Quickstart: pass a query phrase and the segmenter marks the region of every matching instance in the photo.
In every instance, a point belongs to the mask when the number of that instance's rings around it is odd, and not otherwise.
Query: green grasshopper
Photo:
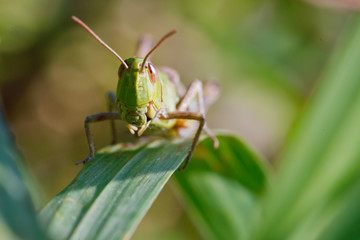
[[[141,136],[147,128],[152,127],[170,130],[184,124],[183,120],[194,120],[199,122],[196,133],[184,164],[179,170],[183,170],[188,164],[198,142],[202,129],[212,139],[215,149],[218,145],[218,140],[207,127],[205,121],[205,109],[202,82],[195,80],[186,91],[179,80],[178,74],[173,70],[169,68],[165,68],[160,72],[149,60],[150,56],[161,43],[176,32],[175,30],[170,32],[160,39],[158,43],[150,49],[149,41],[142,39],[138,47],[137,56],[129,58],[124,61],[118,54],[97,36],[88,26],[75,16],[71,18],[78,23],[96,39],[101,44],[118,58],[121,62],[118,72],[119,77],[116,94],[111,92],[108,94],[109,102],[109,112],[105,112],[87,116],[85,120],[85,130],[90,151],[90,153],[86,159],[77,163],[86,163],[95,156],[95,149],[94,144],[90,130],[89,123],[107,120],[111,120],[111,127],[114,143],[116,139],[114,120],[119,119],[125,121],[128,129],[134,135]],[[193,100],[197,95],[197,111],[193,112],[188,110]]]

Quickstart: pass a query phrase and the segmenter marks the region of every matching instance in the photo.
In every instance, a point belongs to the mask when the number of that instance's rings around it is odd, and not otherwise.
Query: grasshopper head
[[[161,38],[157,44],[148,52],[144,58],[139,57],[135,57],[127,59],[120,65],[118,73],[119,75],[119,80],[117,90],[116,100],[119,110],[122,114],[122,118],[127,122],[130,132],[134,134],[136,130],[138,135],[141,135],[149,125],[152,118],[154,118],[156,114],[156,110],[153,103],[154,103],[157,94],[161,94],[161,98],[162,100],[162,86],[160,86],[158,79],[158,73],[154,65],[148,60],[153,51],[166,39],[177,32],[173,30]],[[157,90],[161,92],[157,93]]]
[[[116,103],[120,112],[122,113],[122,118],[128,125],[129,130],[132,132],[142,128],[148,124],[146,123],[154,117],[154,111],[148,111],[157,94],[157,85],[158,75],[155,66],[148,61],[141,72],[140,68],[144,60],[143,58],[132,57],[125,60],[126,64],[130,67],[127,70],[123,64],[120,65],[118,73],[119,75],[119,79],[116,96]]]

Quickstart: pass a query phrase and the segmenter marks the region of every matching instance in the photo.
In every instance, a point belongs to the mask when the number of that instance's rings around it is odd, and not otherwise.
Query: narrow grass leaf
[[[218,136],[220,143],[219,149],[213,150],[210,139],[205,139],[198,147],[191,164],[186,171],[175,174],[185,206],[189,215],[198,229],[205,239],[249,239],[253,225],[258,217],[259,209],[259,198],[264,193],[267,176],[265,163],[254,152],[236,137],[228,135]]]
[[[339,46],[332,59],[303,117],[294,130],[290,143],[286,147],[279,160],[279,174],[274,180],[274,187],[265,202],[265,217],[258,236],[261,239],[360,239],[358,228],[360,223],[358,206],[360,186],[360,150],[359,146],[360,140],[360,70],[359,66],[360,58],[360,20],[358,16],[350,20],[345,39],[339,42]]]
[[[171,141],[167,140],[150,140],[132,146],[116,145],[106,149],[96,155],[80,172],[70,185],[49,202],[40,213],[40,218],[52,239],[129,239],[135,230],[140,221],[165,184],[187,155],[191,142],[186,140]]]
[[[0,239],[44,239],[45,237],[41,230],[36,218],[36,216],[31,196],[26,184],[30,184],[30,179],[27,175],[25,168],[22,163],[20,155],[15,145],[14,139],[2,113],[1,104],[0,107]]]

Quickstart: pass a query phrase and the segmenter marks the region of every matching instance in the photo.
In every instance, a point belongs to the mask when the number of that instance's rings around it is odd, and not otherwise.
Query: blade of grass
[[[235,180],[210,171],[189,171],[180,176],[176,177],[181,189],[181,195],[184,200],[184,205],[190,218],[199,231],[202,235],[204,239],[249,239],[250,230],[258,212],[256,195],[252,192],[242,186]]]
[[[95,158],[85,165],[73,182],[53,199],[40,213],[40,217],[50,236],[55,239],[129,239],[142,218],[162,188],[187,155],[191,142],[182,140],[180,141],[158,140],[156,141],[148,141],[144,143],[128,147],[118,145],[98,153]]]
[[[267,177],[266,168],[260,158],[242,142],[235,137],[227,135],[218,136],[220,143],[219,149],[213,150],[211,140],[206,139],[199,145],[193,159],[192,163],[184,173],[175,174],[187,211],[189,215],[205,239],[249,239],[252,226],[258,217],[259,209],[259,197],[264,193]]]
[[[40,229],[36,216],[33,204],[27,185],[30,185],[31,180],[27,175],[24,167],[20,160],[21,158],[19,153],[15,145],[13,136],[9,130],[9,126],[6,122],[2,112],[1,103],[0,105],[0,230],[0,238],[5,239],[44,239],[45,237]]]
[[[359,189],[360,167],[360,129],[359,125],[360,115],[360,70],[359,66],[360,58],[360,17],[355,17],[350,23],[345,40],[339,42],[339,47],[335,53],[324,75],[322,80],[303,117],[296,127],[290,142],[285,149],[279,160],[279,173],[274,182],[274,187],[265,202],[265,217],[260,230],[259,239],[303,239],[306,235],[306,239],[350,239],[346,236],[359,237],[359,235],[350,235],[356,232],[348,227],[359,225],[358,210]],[[338,233],[330,237],[329,232]],[[347,221],[343,221],[346,217]]]

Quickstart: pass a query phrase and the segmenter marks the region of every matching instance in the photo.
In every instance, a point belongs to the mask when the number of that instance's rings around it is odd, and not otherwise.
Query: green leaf
[[[38,224],[32,200],[27,187],[30,184],[31,180],[27,174],[23,165],[22,164],[20,155],[15,145],[13,136],[9,130],[9,128],[3,116],[1,105],[0,106],[0,229],[0,239],[43,239],[44,236]]]
[[[279,167],[278,176],[274,179],[273,188],[265,202],[264,220],[259,232],[259,239],[359,239],[360,235],[359,225],[360,177],[360,93],[360,17],[355,17],[349,24],[346,37],[339,43],[339,47],[335,53],[302,119],[298,123],[287,146],[278,161]]]
[[[219,149],[213,149],[211,141],[207,138],[198,146],[191,163],[186,170],[175,175],[182,194],[187,211],[189,215],[205,239],[249,239],[251,233],[251,229],[257,218],[259,211],[259,197],[263,194],[266,183],[267,175],[262,161],[258,156],[236,137],[223,135],[225,136],[218,136],[220,143]]]
[[[68,186],[45,206],[40,213],[40,217],[45,228],[53,239],[129,239],[142,218],[174,171],[178,168],[188,153],[191,141],[185,140],[166,140],[151,140],[136,144],[132,146],[116,145],[101,151],[84,167],[70,185]]]

